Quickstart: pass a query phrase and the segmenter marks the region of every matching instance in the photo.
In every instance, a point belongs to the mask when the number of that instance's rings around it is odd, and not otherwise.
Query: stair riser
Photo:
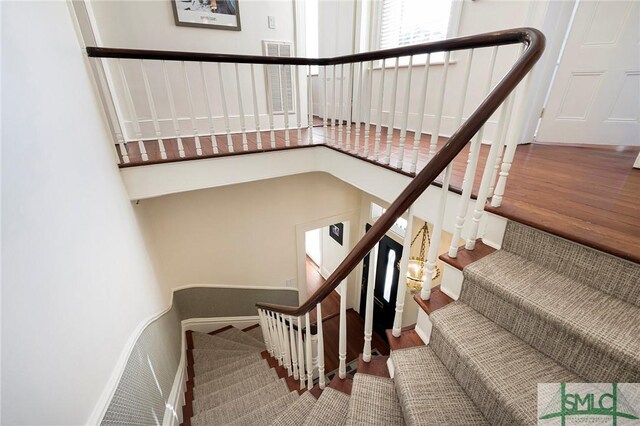
[[[637,363],[621,360],[593,345],[588,343],[565,330],[508,302],[477,284],[472,282],[465,282],[465,288],[461,300],[486,317],[498,324],[543,353],[590,382],[640,382],[640,367]]]

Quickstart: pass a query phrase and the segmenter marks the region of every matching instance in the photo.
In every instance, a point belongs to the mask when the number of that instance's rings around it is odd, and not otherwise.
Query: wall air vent
[[[290,114],[295,113],[295,109],[293,91],[293,83],[292,78],[293,66],[289,65],[266,65],[266,79],[267,83],[266,88],[270,111],[274,114],[284,114],[285,106]],[[263,40],[264,56],[291,57],[293,52],[293,48],[292,43],[288,42],[272,41]]]

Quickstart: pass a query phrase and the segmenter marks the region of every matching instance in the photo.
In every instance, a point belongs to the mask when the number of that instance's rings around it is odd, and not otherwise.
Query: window
[[[457,21],[458,10],[454,10],[454,0],[382,0],[379,39],[379,48],[385,49],[416,44],[444,39],[452,35],[454,29],[451,25],[452,17]]]
[[[391,227],[391,231],[395,233],[401,237],[405,236],[408,223],[406,219],[399,217]],[[378,218],[382,216],[386,210],[386,209],[382,207],[375,203],[371,203],[371,213],[370,211],[371,220],[375,222]]]

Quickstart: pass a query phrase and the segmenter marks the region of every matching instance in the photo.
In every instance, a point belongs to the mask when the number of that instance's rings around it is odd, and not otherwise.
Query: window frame
[[[374,2],[371,12],[371,27],[369,45],[371,50],[381,50],[381,39],[383,0]],[[446,37],[447,39],[455,37],[459,35],[459,29],[464,0],[452,0]],[[425,65],[426,61],[426,56],[420,55],[417,60],[414,57],[413,66],[420,65]],[[408,67],[409,61],[409,57],[401,57],[398,65],[399,69]],[[430,65],[444,65],[444,59],[435,59],[431,58]],[[451,52],[449,60],[450,64],[456,63],[455,56],[455,52]],[[378,69],[382,68],[382,61],[375,61],[373,69]],[[388,59],[385,68],[394,67]]]

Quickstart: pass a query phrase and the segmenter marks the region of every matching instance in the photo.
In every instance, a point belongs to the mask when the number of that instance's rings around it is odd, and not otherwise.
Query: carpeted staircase
[[[564,382],[640,382],[640,265],[579,245],[514,222],[509,222],[501,249],[465,267],[461,299],[430,314],[433,328],[429,345],[393,351],[394,379],[357,372],[347,387],[332,383],[321,392],[317,389],[299,394],[266,358],[261,331],[258,327],[245,332],[232,328],[213,335],[192,332],[192,352],[194,379],[191,425],[397,425],[407,424],[468,425],[525,425],[537,423],[537,384]]]

